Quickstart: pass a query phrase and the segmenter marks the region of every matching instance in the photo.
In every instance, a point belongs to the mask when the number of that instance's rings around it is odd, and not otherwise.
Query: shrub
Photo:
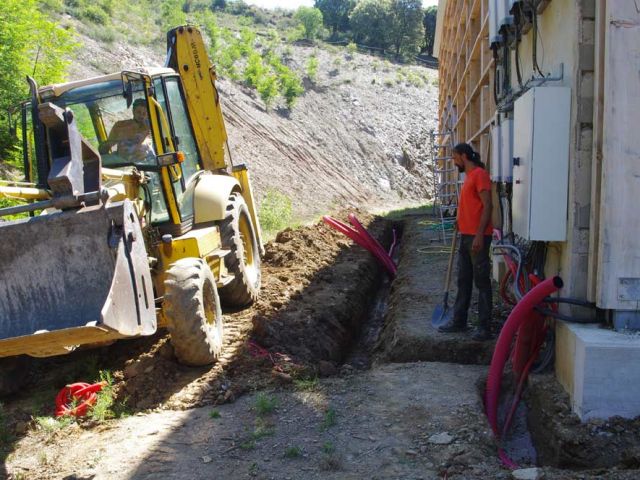
[[[311,57],[310,57],[307,63],[306,68],[307,75],[311,81],[315,81],[316,77],[317,77],[318,67],[319,63],[317,58],[313,56]]]
[[[283,71],[279,76],[280,85],[281,85],[280,89],[281,93],[285,99],[286,104],[289,109],[293,107],[297,100],[304,92],[304,88],[300,79],[296,76],[294,72],[287,68],[288,71]]]
[[[314,40],[317,36],[322,27],[323,21],[322,12],[318,9],[312,7],[300,6],[297,10],[294,16],[295,19],[300,22],[304,29],[305,37],[310,40]]]
[[[267,109],[271,107],[278,95],[278,80],[276,75],[270,73],[262,77],[256,88],[259,94]]]
[[[266,191],[265,195],[260,203],[259,214],[258,214],[261,226],[265,232],[277,232],[289,226],[292,222],[292,200],[287,196],[274,189],[270,189]]]

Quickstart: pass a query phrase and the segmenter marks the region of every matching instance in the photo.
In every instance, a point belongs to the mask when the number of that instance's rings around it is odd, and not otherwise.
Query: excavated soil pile
[[[526,399],[529,409],[529,427],[536,443],[539,463],[567,469],[636,469],[640,468],[640,418],[630,419],[615,417],[606,420],[594,419],[581,423],[578,417],[572,411],[569,397],[552,375],[537,375],[531,377]],[[632,475],[628,478],[639,478]]]

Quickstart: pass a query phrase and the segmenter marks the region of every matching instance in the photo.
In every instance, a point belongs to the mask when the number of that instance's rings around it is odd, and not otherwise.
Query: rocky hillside
[[[318,60],[318,74],[314,81],[304,78],[305,92],[290,112],[280,104],[267,111],[255,91],[241,84],[223,78],[220,82],[233,162],[245,162],[250,168],[258,200],[271,188],[291,198],[296,219],[307,219],[338,208],[353,206],[384,209],[424,202],[430,198],[430,175],[428,165],[429,133],[435,126],[437,103],[437,72],[420,66],[397,65],[380,58],[359,53],[348,53],[344,47],[318,47],[295,45],[288,48],[287,65],[304,76],[306,62],[313,53]],[[83,45],[71,67],[70,78],[77,79],[144,65],[161,65],[164,61],[164,44],[158,43],[158,49],[121,43],[102,44],[91,38],[81,36]]]

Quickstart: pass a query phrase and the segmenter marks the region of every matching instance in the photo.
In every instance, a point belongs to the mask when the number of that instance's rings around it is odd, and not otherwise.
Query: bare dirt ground
[[[223,360],[208,369],[192,369],[178,366],[163,335],[136,342],[122,342],[103,349],[39,363],[29,386],[5,404],[3,429],[4,473],[8,478],[59,479],[237,478],[292,479],[322,478],[439,479],[512,478],[512,473],[500,465],[491,432],[482,412],[481,391],[487,366],[436,362],[388,363],[380,349],[389,328],[382,335],[371,369],[356,368],[349,353],[359,349],[357,331],[366,331],[382,273],[369,255],[323,225],[319,224],[284,232],[267,247],[264,296],[252,309],[225,315],[228,336]],[[566,397],[552,377],[534,377],[529,396],[531,424],[548,427],[534,433],[542,466],[535,471],[536,478],[636,479],[638,428],[629,420],[582,424],[570,412]],[[90,369],[105,368],[114,372],[119,400],[127,398],[126,415],[102,422],[81,421],[58,429],[45,428],[33,418],[52,414],[55,391],[68,381],[90,380],[79,376]],[[399,259],[405,280],[389,293],[389,304],[412,303],[417,287],[435,290],[440,275],[428,275],[434,265],[406,260],[422,244],[415,233],[420,217],[406,220]],[[383,239],[396,224],[363,216],[376,236]],[[396,308],[387,308],[384,321],[387,326],[397,323]],[[413,318],[427,329],[430,311]],[[437,271],[447,259],[440,254],[433,262]],[[470,342],[463,338],[456,348],[463,349]],[[535,467],[524,460],[522,467]]]

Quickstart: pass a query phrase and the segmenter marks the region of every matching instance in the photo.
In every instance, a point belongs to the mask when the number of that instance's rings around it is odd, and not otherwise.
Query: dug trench
[[[223,357],[210,368],[185,368],[175,362],[166,334],[38,362],[32,370],[29,386],[6,400],[3,415],[7,432],[15,438],[4,444],[4,475],[14,478],[208,478],[215,474],[221,478],[512,478],[496,457],[496,445],[483,413],[482,392],[493,342],[472,342],[467,334],[443,335],[429,325],[433,307],[442,300],[442,283],[448,255],[438,244],[432,220],[425,216],[407,216],[400,223],[359,213],[371,233],[388,246],[393,228],[403,232],[398,254],[399,274],[391,284],[370,254],[322,223],[282,232],[265,249],[262,298],[251,308],[237,312],[225,312],[226,343]],[[543,478],[636,478],[638,430],[632,422],[614,421],[582,425],[571,412],[558,384],[548,375],[533,376],[520,417],[523,432],[533,437]],[[46,431],[34,418],[52,415],[54,395],[66,382],[95,379],[99,369],[112,372],[117,400],[128,415],[104,422],[82,421],[55,432]],[[509,311],[497,304],[496,329]],[[534,458],[521,466],[535,466]]]

